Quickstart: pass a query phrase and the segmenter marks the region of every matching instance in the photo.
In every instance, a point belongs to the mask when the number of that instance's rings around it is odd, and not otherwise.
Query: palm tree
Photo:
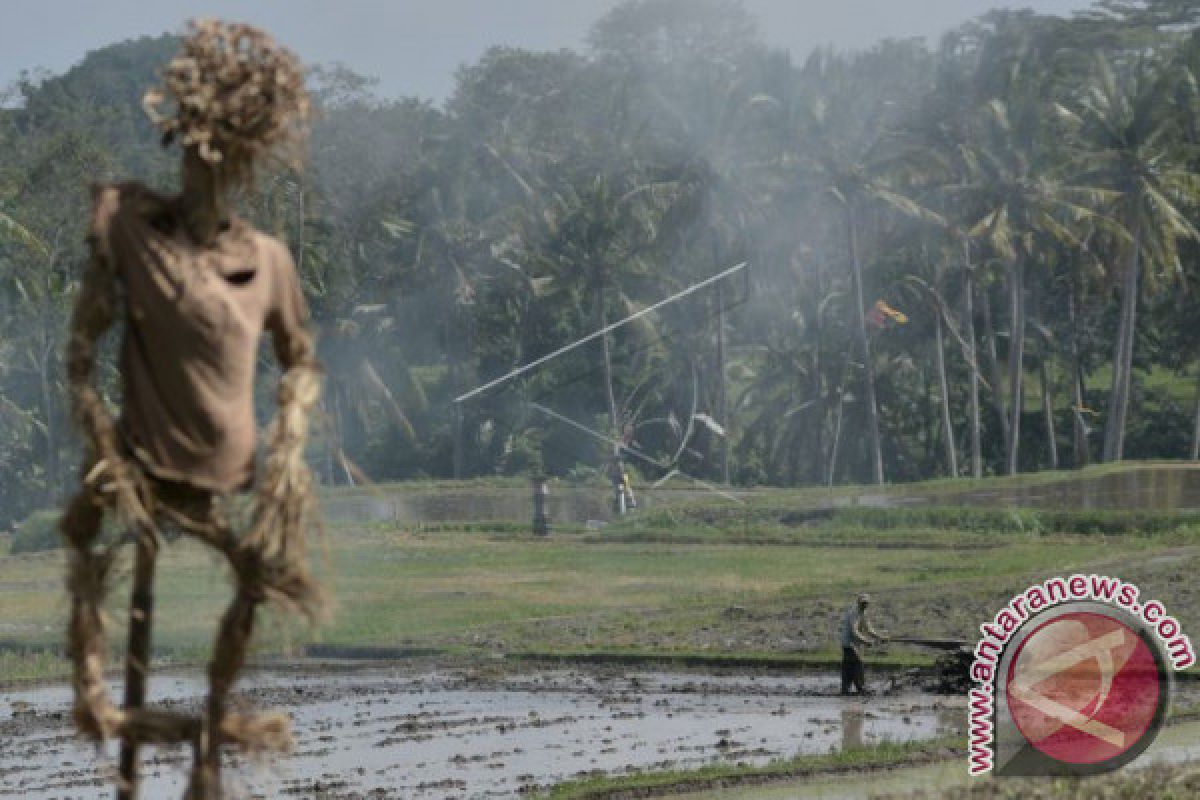
[[[946,188],[976,215],[967,227],[970,237],[986,245],[1005,265],[1009,310],[1008,387],[1009,393],[1006,451],[1007,474],[1017,474],[1023,394],[1026,316],[1026,271],[1039,262],[1040,240],[1079,242],[1072,226],[1097,215],[1084,203],[1096,203],[1109,195],[1098,189],[1063,184],[1051,176],[1046,164],[1048,154],[1040,137],[1040,103],[1019,99],[1013,115],[1011,104],[995,98],[980,109],[977,144],[969,155],[970,175],[964,183]]]
[[[867,304],[864,283],[863,224],[869,214],[879,209],[888,209],[940,223],[941,219],[902,194],[893,183],[896,171],[905,165],[886,136],[887,99],[882,97],[869,98],[878,105],[856,117],[859,109],[837,108],[838,101],[849,107],[845,93],[855,91],[853,69],[834,58],[822,58],[818,53],[804,66],[803,73],[814,88],[810,93],[774,100],[784,128],[790,128],[794,140],[780,153],[778,166],[806,189],[830,199],[839,219],[844,245],[843,254],[850,268],[850,299],[853,310],[855,343],[862,362],[863,402],[870,445],[870,468],[872,480],[879,485],[885,483],[884,464],[876,386],[876,371],[866,319]]]
[[[1059,105],[1058,110],[1072,136],[1075,164],[1083,179],[1104,187],[1116,196],[1113,213],[1122,227],[1125,244],[1122,264],[1113,270],[1120,276],[1121,306],[1113,356],[1112,379],[1103,453],[1105,461],[1121,460],[1124,450],[1140,287],[1143,272],[1178,277],[1182,274],[1177,242],[1182,238],[1200,238],[1200,234],[1186,215],[1182,204],[1200,189],[1200,174],[1187,167],[1177,155],[1178,139],[1189,118],[1178,109],[1193,107],[1195,92],[1190,70],[1179,61],[1143,56],[1120,71],[1104,57],[1096,58],[1094,84],[1073,106]]]

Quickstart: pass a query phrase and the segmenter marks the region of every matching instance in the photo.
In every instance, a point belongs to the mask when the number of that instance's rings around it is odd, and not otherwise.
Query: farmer
[[[887,637],[874,629],[867,618],[866,613],[871,600],[867,593],[859,593],[855,602],[844,614],[841,625],[842,664],[841,671],[841,695],[849,695],[852,686],[860,695],[869,693],[865,687],[865,672],[859,648],[863,645],[887,641]]]
[[[304,539],[314,515],[312,483],[303,457],[310,411],[319,391],[313,341],[307,330],[308,314],[291,257],[283,243],[252,228],[233,213],[233,194],[250,186],[265,158],[298,143],[308,111],[303,70],[293,55],[254,27],[210,21],[193,22],[179,54],[166,69],[163,88],[150,91],[142,101],[166,144],[175,141],[182,147],[182,191],[169,197],[132,182],[95,187],[88,233],[90,252],[70,325],[67,364],[71,409],[86,444],[82,489],[70,501],[60,526],[69,548],[67,587],[71,596],[67,649],[73,661],[74,721],[81,732],[95,740],[122,739],[119,798],[136,798],[138,744],[190,742],[194,755],[188,800],[220,798],[219,758],[224,744],[256,752],[287,746],[287,721],[279,715],[228,712],[225,700],[244,662],[258,606],[270,599],[312,617],[320,612],[324,597],[308,566]],[[163,523],[199,538],[228,557],[235,579],[235,597],[219,624],[209,670],[210,694],[200,716],[142,709],[150,649],[154,563]],[[111,510],[137,545],[124,706],[112,703],[104,679],[106,644],[102,607],[117,546],[99,537],[105,511]],[[256,475],[256,433],[253,392],[259,341],[268,332],[281,368],[277,416],[268,433],[264,468]],[[123,401],[115,420],[95,383],[97,344],[106,330],[119,321],[124,329],[119,366]],[[257,498],[245,523],[235,530],[225,500],[254,485]]]

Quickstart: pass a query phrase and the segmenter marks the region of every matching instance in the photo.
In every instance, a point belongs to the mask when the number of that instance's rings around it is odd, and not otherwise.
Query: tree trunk
[[[39,360],[39,389],[44,429],[46,474],[47,478],[45,496],[51,506],[57,499],[59,489],[62,485],[60,470],[60,456],[54,405],[55,395],[50,374],[54,367],[52,353],[53,349],[48,332],[44,330],[42,356]]]
[[[453,378],[456,390],[460,395],[466,392],[469,375],[468,366],[473,346],[474,334],[473,318],[469,306],[458,304],[456,308],[457,312],[453,319],[460,322],[454,328],[461,328],[461,337],[453,338],[448,334],[448,339],[459,342],[459,351],[455,357]],[[458,479],[465,477],[466,469],[465,438],[465,406],[461,403],[456,403],[453,424],[453,450],[452,454],[454,477]]]
[[[991,310],[991,302],[989,294],[985,287],[981,294],[983,322],[988,345],[987,350],[989,373],[991,377],[992,389],[990,395],[995,412],[1000,422],[1002,437],[1006,447],[1009,437],[1009,423],[1008,412],[1004,398],[1004,383],[997,356],[995,327]]]
[[[962,240],[964,263],[964,323],[970,372],[969,381],[969,419],[971,451],[971,476],[976,479],[982,478],[981,428],[979,397],[979,372],[974,320],[974,290],[973,271],[970,263],[969,242],[965,235]]]
[[[1044,338],[1040,344],[1039,372],[1041,384],[1041,397],[1046,431],[1048,451],[1051,468],[1055,470],[1059,469],[1059,464],[1054,417],[1054,411],[1052,395],[1047,367],[1047,361],[1049,357],[1049,344]]]
[[[946,464],[950,477],[958,477],[958,466],[955,440],[950,410],[950,402],[944,352],[943,329],[943,323],[940,308],[935,307],[935,332],[936,364],[939,384],[942,427]]]
[[[1073,397],[1073,445],[1074,467],[1079,468],[1086,466],[1090,463],[1090,449],[1087,436],[1088,432],[1084,415],[1086,412],[1083,376],[1077,322],[1075,284],[1073,280],[1068,284],[1068,317],[1071,333],[1071,378]]]
[[[462,403],[454,403],[454,412],[453,449],[452,453],[453,465],[453,473],[456,480],[464,477],[464,421],[463,417],[464,413]]]
[[[730,446],[731,428],[727,407],[725,338],[724,334],[725,322],[725,308],[722,284],[717,283],[717,292],[718,311],[717,320],[717,365],[719,378],[718,395],[718,408],[719,420],[724,429],[721,445],[721,466],[722,482],[727,485],[730,483]]]
[[[1190,459],[1194,461],[1200,460],[1200,372],[1198,370],[1193,413],[1193,434],[1190,453]]]
[[[851,262],[854,287],[854,297],[859,347],[863,362],[866,415],[871,448],[870,452],[873,481],[880,486],[885,482],[875,387],[875,375],[865,317],[864,294],[861,265],[858,252],[856,218],[853,206],[847,204],[847,222],[848,250]]]
[[[1120,317],[1113,359],[1111,392],[1103,455],[1105,462],[1120,461],[1123,457],[1123,448],[1129,401],[1139,286],[1141,230],[1140,216],[1135,216],[1133,239],[1123,280]]]
[[[844,390],[841,394],[835,414],[834,425],[827,471],[826,486],[833,487],[835,480],[838,454],[841,436],[845,396]]]
[[[324,441],[325,439],[323,474],[324,484],[329,487],[334,485],[335,442],[334,425],[332,411],[331,395],[334,390],[329,384],[325,384],[321,397],[321,404],[324,423]]]
[[[847,353],[844,363],[841,379],[838,385],[838,402],[835,413],[833,433],[830,447],[826,480],[826,485],[830,487],[834,485],[842,428],[846,392],[845,388],[849,373],[851,358]]]
[[[613,381],[609,337],[607,331],[600,336],[602,349],[605,387],[607,398],[611,429],[613,436],[620,437],[620,428]],[[604,291],[602,286],[596,290],[595,301],[599,330],[607,329],[607,316],[604,301]]]
[[[1009,362],[1010,419],[1008,429],[1007,454],[1007,474],[1016,475],[1019,468],[1020,423],[1023,405],[1023,368],[1025,313],[1023,277],[1024,264],[1022,259],[1018,258],[1009,268],[1010,335]]]
[[[332,422],[334,429],[337,462],[342,469],[346,484],[351,486],[354,482],[346,463],[346,458],[344,436],[344,420],[342,404],[342,390],[335,386],[331,393],[333,405],[333,413]],[[336,478],[332,483],[336,486]]]
[[[826,451],[824,427],[828,413],[828,405],[822,384],[823,360],[822,356],[823,336],[823,329],[821,317],[821,303],[824,296],[823,278],[820,260],[815,260],[814,265],[815,290],[810,313],[814,341],[812,361],[811,391],[816,410],[812,416],[815,420],[815,439],[818,458],[811,473],[815,479],[814,483],[822,483],[822,472],[828,459]]]

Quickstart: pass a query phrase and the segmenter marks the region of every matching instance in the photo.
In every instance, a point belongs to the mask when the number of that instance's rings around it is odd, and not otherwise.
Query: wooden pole
[[[717,283],[717,294],[718,311],[717,320],[717,336],[718,396],[718,409],[719,421],[724,429],[721,444],[721,466],[722,484],[730,485],[730,449],[731,425],[728,415],[726,381],[726,362],[724,326],[725,322],[725,305],[722,285]]]
[[[125,670],[125,690],[124,709],[139,709],[144,705],[150,659],[154,596],[153,587],[157,545],[152,533],[138,531],[129,622],[128,649]],[[138,741],[122,739],[119,764],[120,783],[117,794],[118,800],[138,800],[140,777],[138,773]]]

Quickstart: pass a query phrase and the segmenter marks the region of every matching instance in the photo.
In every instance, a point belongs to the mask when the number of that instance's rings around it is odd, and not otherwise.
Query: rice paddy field
[[[1143,597],[1159,599],[1187,630],[1200,630],[1200,600],[1194,580],[1200,561],[1200,469],[1161,464],[978,482],[942,482],[876,490],[738,492],[730,499],[674,489],[646,499],[644,512],[611,521],[588,489],[562,489],[549,537],[534,537],[524,517],[525,486],[387,486],[328,495],[328,529],[316,562],[338,598],[332,620],[312,630],[268,612],[259,628],[255,669],[242,686],[244,702],[291,709],[299,751],[269,768],[244,764],[239,776],[247,796],[387,797],[584,796],[795,797],[847,797],[929,790],[930,782],[904,779],[945,768],[964,774],[962,697],[926,694],[910,678],[934,657],[913,645],[890,645],[868,651],[869,679],[879,697],[849,704],[837,696],[837,622],[858,591],[872,593],[874,625],[895,635],[968,639],[1015,593],[1048,576],[1095,571],[1139,584]],[[71,738],[61,645],[65,614],[61,551],[12,553],[0,539],[0,797],[101,797],[109,761]],[[158,674],[151,691],[162,703],[195,703],[203,692],[201,670],[218,616],[230,597],[230,577],[218,559],[193,541],[178,539],[160,557],[154,641]],[[1134,781],[1190,781],[1190,751],[1176,747]],[[175,786],[184,754],[155,756],[159,785]],[[124,583],[110,599],[113,646],[123,643]],[[968,798],[993,789],[944,787]]]

